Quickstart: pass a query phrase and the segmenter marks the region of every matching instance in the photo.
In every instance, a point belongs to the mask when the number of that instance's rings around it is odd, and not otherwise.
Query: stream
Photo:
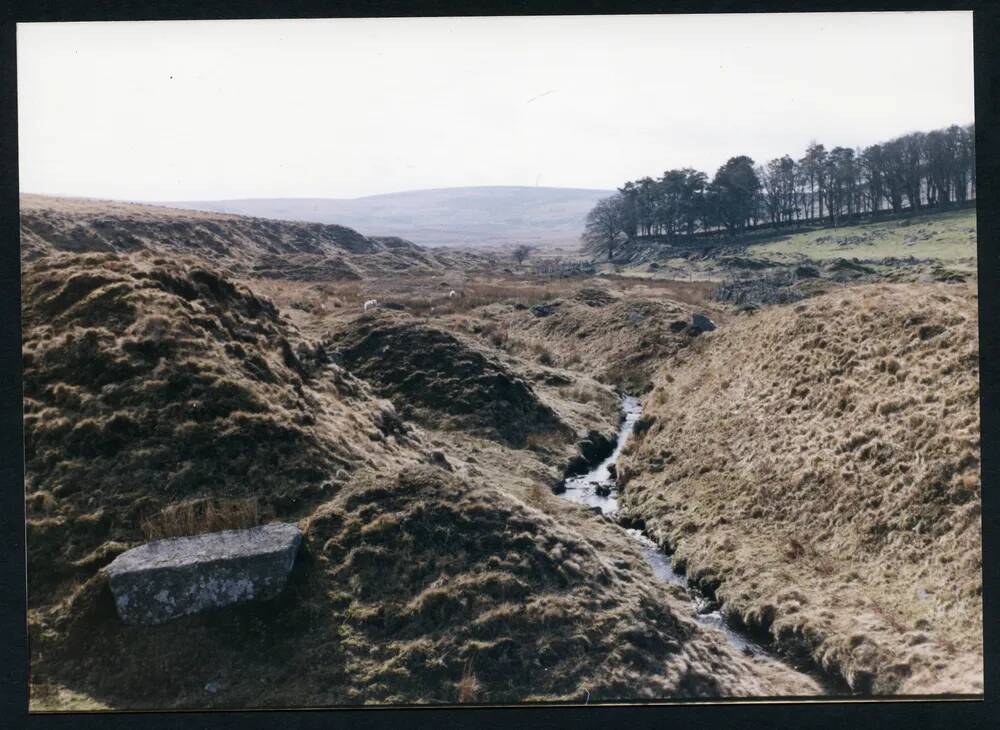
[[[641,553],[657,578],[684,588],[691,601],[691,612],[696,621],[721,631],[733,647],[749,656],[772,657],[817,680],[826,695],[846,693],[837,680],[826,675],[814,666],[801,666],[799,662],[793,663],[777,655],[746,634],[729,626],[724,619],[719,603],[702,594],[695,586],[689,584],[685,576],[674,571],[670,558],[642,531],[621,526],[622,530],[637,543]],[[620,454],[642,413],[638,397],[625,395],[622,401],[624,416],[615,447],[611,454],[585,474],[566,479],[562,497],[599,510],[613,519],[618,511],[618,489],[612,473]]]

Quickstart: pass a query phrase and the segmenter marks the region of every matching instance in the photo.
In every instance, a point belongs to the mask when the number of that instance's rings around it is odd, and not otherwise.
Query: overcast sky
[[[17,33],[20,178],[21,191],[134,200],[184,200],[259,197],[349,197],[422,188],[482,185],[525,185],[614,188],[624,181],[686,165],[712,172],[730,156],[745,153],[760,161],[788,153],[798,158],[812,138],[832,147],[866,145],[903,133],[974,121],[971,12],[821,14],[204,21],[20,24]]]

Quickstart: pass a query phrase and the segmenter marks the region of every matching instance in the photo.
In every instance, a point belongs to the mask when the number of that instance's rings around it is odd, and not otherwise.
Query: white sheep
[[[449,298],[453,298],[457,296],[457,292],[455,290],[451,290],[448,295]]]
[[[371,299],[364,302],[363,309],[366,312],[370,307],[374,307],[378,305],[377,299]]]

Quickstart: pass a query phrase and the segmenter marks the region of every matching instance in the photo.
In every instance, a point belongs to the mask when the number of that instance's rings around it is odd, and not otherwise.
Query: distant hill
[[[30,260],[55,251],[132,253],[149,252],[171,259],[180,256],[196,258],[235,277],[247,276],[307,280],[356,280],[400,272],[425,273],[454,269],[469,270],[488,265],[486,258],[467,251],[430,251],[398,237],[365,236],[349,227],[311,222],[295,222],[151,205],[79,198],[65,198],[27,194],[20,196],[21,250],[23,259]]]
[[[170,206],[267,218],[335,224],[354,228],[369,236],[400,236],[424,246],[494,246],[512,243],[545,244],[575,244],[583,229],[585,216],[597,201],[612,194],[611,190],[535,187],[497,187],[451,188],[411,191],[349,199],[297,198],[168,202]]]

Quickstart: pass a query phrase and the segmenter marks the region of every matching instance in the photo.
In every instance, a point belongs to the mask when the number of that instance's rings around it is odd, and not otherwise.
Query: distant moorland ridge
[[[321,198],[273,198],[168,202],[173,207],[238,214],[257,217],[345,225],[375,236],[400,236],[424,246],[488,246],[516,243],[539,245],[578,242],[588,211],[601,199],[613,194],[610,190],[540,187],[490,186],[419,190],[347,199]]]

